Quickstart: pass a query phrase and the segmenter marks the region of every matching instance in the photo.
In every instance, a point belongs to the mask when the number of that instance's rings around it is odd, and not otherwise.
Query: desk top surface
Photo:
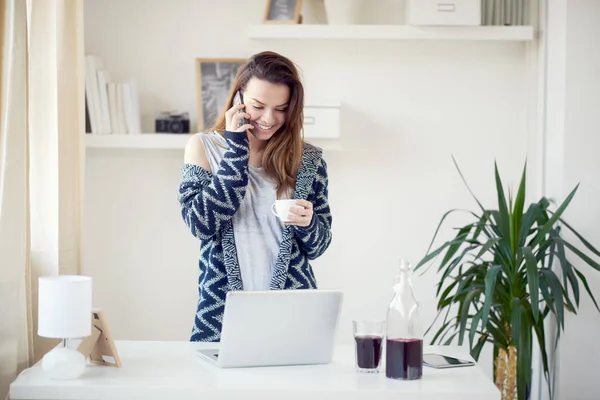
[[[10,399],[79,399],[185,399],[202,398],[219,399],[246,398],[275,399],[285,396],[285,400],[305,398],[384,399],[399,399],[398,394],[406,394],[411,399],[441,399],[445,400],[462,399],[500,399],[499,391],[479,366],[437,370],[423,366],[423,378],[415,381],[399,381],[386,378],[384,372],[377,374],[364,374],[355,372],[353,346],[336,346],[333,363],[323,365],[220,369],[196,357],[196,349],[215,348],[215,343],[165,342],[118,341],[117,346],[122,363],[122,368],[89,365],[80,379],[62,381],[50,380],[44,374],[39,363],[21,373],[11,386]],[[471,359],[466,348],[425,346],[425,350],[462,358]]]

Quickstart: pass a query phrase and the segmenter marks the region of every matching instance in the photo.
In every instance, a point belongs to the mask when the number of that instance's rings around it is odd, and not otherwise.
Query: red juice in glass
[[[358,368],[365,369],[375,369],[379,367],[382,354],[381,355],[382,345],[382,337],[378,336],[355,336],[356,346],[356,360]]]
[[[387,318],[386,351],[386,377],[393,379],[411,380],[421,378],[423,369],[423,337],[419,303],[417,302],[412,285],[412,265],[406,260],[402,259],[398,270],[397,281],[394,287],[394,296],[388,308]]]
[[[423,354],[423,343],[422,339],[415,338],[403,339],[405,338],[386,339],[386,375],[388,378],[409,380],[414,379],[418,379],[422,377]]]
[[[355,341],[355,353],[356,369],[358,372],[371,373],[379,373],[381,368],[383,340],[385,332],[385,322],[380,320],[353,320],[353,334]]]

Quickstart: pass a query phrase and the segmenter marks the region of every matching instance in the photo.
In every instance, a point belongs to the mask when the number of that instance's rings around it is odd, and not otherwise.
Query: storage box
[[[472,26],[481,24],[481,0],[406,0],[406,12],[407,24],[411,25],[430,26]]]
[[[304,116],[303,127],[304,125],[304,137],[308,139],[313,138],[332,139],[340,137],[340,106],[333,104],[329,105],[305,105],[303,112]]]

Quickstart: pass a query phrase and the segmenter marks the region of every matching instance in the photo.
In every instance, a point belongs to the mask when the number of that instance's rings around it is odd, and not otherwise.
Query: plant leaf
[[[500,269],[500,265],[493,265],[488,271],[486,275],[485,282],[485,299],[483,308],[482,313],[482,322],[483,326],[486,326],[488,318],[488,316],[491,306],[493,298],[493,292],[497,276]]]
[[[481,210],[485,212],[486,211],[482,204],[481,203],[474,194],[472,190],[471,190],[458,165],[453,155],[452,154],[452,159],[455,166],[459,174],[467,189],[471,195],[477,203],[481,209]]]
[[[506,331],[505,331],[504,327],[500,328],[491,323],[489,320],[486,326],[487,331],[492,335],[495,345],[499,346],[506,349],[510,341]]]
[[[600,251],[598,250],[592,245],[584,238],[574,229],[567,223],[562,219],[560,219],[560,222],[568,228],[591,252],[598,256],[600,256]]]
[[[551,230],[550,235],[554,240],[556,247],[560,266],[563,272],[563,279],[565,291],[565,296],[574,312],[576,312],[575,308],[570,300],[567,281],[568,281],[572,288],[576,304],[578,308],[579,304],[579,285],[574,273],[571,265],[566,258],[564,246],[557,230]]]
[[[497,224],[501,233],[501,242],[506,242],[510,245],[510,226],[509,213],[507,205],[504,191],[496,163],[495,164],[495,177],[499,211],[498,217],[496,221]]]
[[[455,332],[442,344],[445,346],[447,346],[451,344],[453,339],[455,338],[458,333],[459,332]]]
[[[550,235],[553,239],[555,244],[553,247],[558,251],[554,252],[558,257],[559,264],[563,274],[563,278],[565,293],[565,297],[572,312],[577,313],[577,307],[579,307],[579,283],[573,271],[573,269],[565,254],[565,247],[558,233],[558,231],[554,229],[550,231]],[[569,294],[569,283],[575,296],[575,307],[571,301],[571,298]]]
[[[536,323],[530,321],[531,324],[536,334],[537,339],[540,350],[542,361],[542,367],[548,387],[548,393],[550,394],[550,398],[552,398],[552,391],[549,372],[549,364],[547,352],[546,348],[545,327],[545,316]],[[548,314],[547,313],[542,313],[543,316]],[[550,309],[547,307],[546,311]]]
[[[455,243],[449,246],[447,251],[440,265],[440,267],[444,266],[451,259],[461,246],[465,242],[461,239],[466,239],[473,225],[467,225],[461,228],[460,228],[456,236],[453,241]]]
[[[425,254],[429,254],[441,227],[446,218],[451,214],[458,211],[462,211],[459,209],[452,209],[444,213],[440,221],[437,226],[431,241]],[[433,255],[432,257],[426,257],[420,261],[414,269],[415,270],[417,269],[434,257]],[[439,254],[441,248],[447,245],[447,243],[439,248],[436,254]],[[466,212],[471,213],[470,210]]]
[[[536,203],[532,203],[529,207],[522,220],[519,235],[519,242],[518,246],[523,247],[528,236],[534,222],[536,221],[537,215],[540,211],[540,206]]]
[[[478,361],[480,354],[481,351],[483,347],[487,341],[489,335],[485,332],[484,334],[480,336],[477,343],[470,353],[473,358],[477,361]]]
[[[577,268],[573,267],[574,270],[584,285],[586,291],[592,300],[597,310],[600,312],[600,309],[596,300],[591,291],[587,281],[585,277]]]
[[[427,336],[429,332],[440,316],[442,314],[443,310],[440,310],[436,315],[436,316],[434,319],[434,320],[427,329],[424,335],[425,336]],[[450,309],[449,307],[446,312],[446,317],[445,315],[443,325],[445,325]],[[432,339],[431,344],[433,344],[436,342],[433,340]],[[439,329],[441,330],[445,328],[443,327]]]
[[[563,239],[560,239],[561,244],[562,243],[580,258],[593,268],[600,271],[600,264],[599,264],[593,260],[588,256],[572,245],[568,242]]]
[[[544,299],[548,312],[552,312],[555,316],[557,314],[555,305],[549,289],[548,284],[545,279],[540,279],[539,282],[540,290]],[[560,330],[559,322],[557,317],[555,320],[557,330]]]
[[[521,308],[520,317],[520,329],[518,333],[519,340],[517,347],[517,383],[518,399],[526,399],[526,392],[531,380],[531,364],[532,350],[531,341],[532,328],[530,323],[523,308]]]
[[[521,323],[521,315],[522,309],[520,304],[520,300],[517,298],[513,298],[511,306],[511,320],[512,340],[514,345],[518,347],[519,341],[519,335]]]
[[[481,319],[482,314],[483,310],[479,310],[471,319],[471,323],[469,335],[469,344],[470,348],[473,348],[473,343],[475,335],[477,331],[477,328]]]
[[[448,327],[450,324],[455,318],[452,318],[452,319],[444,323],[438,330],[432,339],[431,343],[435,343]]]
[[[509,237],[504,235],[500,230],[498,223],[502,218],[499,212],[495,210],[488,211],[495,222],[492,226],[492,230],[499,239],[497,246],[498,251],[495,255],[500,258],[497,262],[502,265],[506,265],[509,269],[512,264],[512,260],[513,256]],[[508,220],[507,225],[508,227]]]
[[[527,246],[523,250],[525,257],[527,269],[527,282],[529,286],[530,290],[530,294],[532,309],[533,318],[537,323],[539,316],[539,279],[538,275],[537,262],[532,252],[531,248]]]
[[[579,183],[571,192],[556,211],[548,221],[544,223],[542,227],[538,231],[536,236],[533,240],[531,247],[534,248],[535,246],[540,244],[544,237],[550,230],[560,218],[562,214],[569,204],[574,196],[579,186]]]
[[[441,303],[445,302],[450,294],[450,293],[456,286],[456,285],[460,283],[460,279],[456,279],[449,285],[448,285],[440,297],[439,293],[443,285],[441,282],[438,284],[438,288],[436,292],[436,296],[439,296],[439,302]]]
[[[560,325],[564,330],[564,307],[562,289],[561,283],[556,275],[552,270],[548,269],[542,269],[541,273],[546,279],[551,291],[555,308],[556,315],[558,319]]]
[[[521,222],[522,224],[524,206],[526,190],[526,164],[525,164],[522,175],[519,187],[515,201],[512,213],[511,224],[512,253],[517,255],[520,241],[521,229]]]
[[[445,281],[455,269],[455,268],[459,267],[460,269],[460,262],[464,257],[468,253],[476,248],[476,246],[470,246],[466,248],[465,248],[461,254],[461,255],[454,259],[446,268],[440,280],[440,284],[443,285]]]
[[[461,239],[457,242],[453,241],[448,241],[443,244],[433,252],[428,254],[414,267],[414,271],[415,271],[420,268],[443,251],[445,248],[455,243],[460,243],[460,244],[464,243],[465,239]]]
[[[486,241],[486,242],[481,248],[478,254],[476,255],[475,260],[477,260],[481,258],[483,254],[484,254],[500,241],[500,239],[498,238],[492,238]]]
[[[466,329],[466,325],[468,320],[468,313],[474,296],[479,292],[475,290],[471,290],[467,295],[464,300],[461,304],[460,309],[460,321],[459,345],[462,346],[464,338],[464,334]]]

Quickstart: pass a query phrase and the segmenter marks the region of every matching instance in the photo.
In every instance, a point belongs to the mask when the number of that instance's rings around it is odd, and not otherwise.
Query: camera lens
[[[170,127],[169,131],[175,133],[182,133],[183,131],[183,124],[179,121],[173,121],[171,122],[170,123]]]

